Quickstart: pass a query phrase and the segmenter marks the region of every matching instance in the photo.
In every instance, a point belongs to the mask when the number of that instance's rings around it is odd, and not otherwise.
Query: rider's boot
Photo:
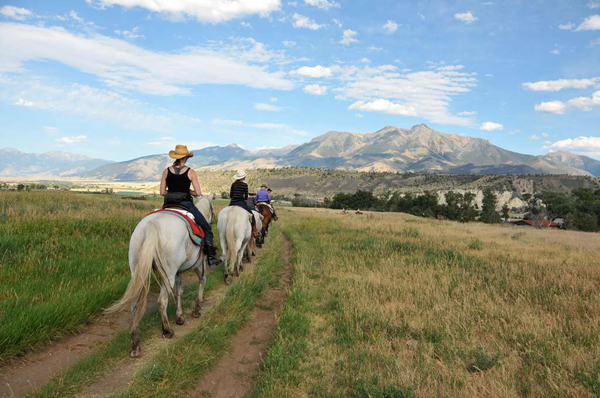
[[[217,251],[215,247],[211,245],[206,244],[205,247],[205,253],[207,256],[209,264],[213,266],[218,264],[222,262],[221,261],[217,256],[216,258]]]

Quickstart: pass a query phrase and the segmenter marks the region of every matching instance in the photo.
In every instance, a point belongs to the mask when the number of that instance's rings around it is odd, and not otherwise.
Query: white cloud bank
[[[493,122],[485,122],[480,125],[480,130],[489,131],[500,131],[504,129],[504,126],[501,124]]]
[[[556,142],[546,146],[543,149],[554,151],[561,150],[565,150],[585,155],[596,157],[600,157],[600,137],[588,136],[579,136],[579,137],[562,140]]]
[[[215,23],[219,23],[235,19],[239,19],[255,15],[264,17],[268,16],[273,12],[279,10],[281,6],[281,0],[168,0],[87,0],[85,1],[101,9],[114,6],[121,6],[129,9],[138,7],[163,15],[169,19],[175,21],[181,21],[191,18],[195,18],[198,22]]]
[[[57,142],[61,144],[72,145],[77,143],[81,143],[87,141],[88,137],[84,135],[80,135],[78,136],[64,136],[57,139]]]
[[[535,105],[535,110],[548,113],[562,114],[569,108],[576,108],[582,111],[590,111],[596,107],[600,107],[600,91],[596,91],[589,97],[582,96],[570,100],[566,102],[558,101],[543,102],[540,104]]]
[[[9,18],[22,21],[33,15],[33,14],[30,10],[13,6],[7,5],[0,8],[0,15]]]
[[[403,71],[392,65],[373,66],[367,65],[361,68],[353,66],[343,67],[336,77],[342,85],[334,90],[337,94],[336,99],[353,101],[349,109],[356,109],[366,112],[380,112],[394,115],[417,116],[434,123],[468,126],[472,126],[474,122],[472,117],[465,117],[453,114],[449,111],[449,107],[454,97],[470,91],[472,87],[476,87],[476,78],[474,73],[463,72],[461,67],[456,66],[452,68],[445,67],[426,71]]]
[[[97,76],[108,86],[155,95],[186,95],[190,93],[190,86],[202,84],[229,84],[242,85],[256,88],[289,90],[295,85],[285,78],[285,73],[281,71],[270,72],[266,64],[281,64],[281,54],[268,50],[265,45],[250,39],[240,40],[231,44],[218,43],[208,47],[188,47],[178,52],[171,53],[148,50],[129,42],[97,34],[87,35],[75,34],[58,27],[51,28],[12,23],[0,23],[0,72],[14,72],[23,71],[25,62],[38,61],[55,61]]]
[[[555,92],[560,91],[566,89],[584,89],[593,86],[598,83],[600,79],[596,78],[591,79],[562,79],[551,81],[543,81],[523,83],[523,87],[530,90],[535,91],[540,91]]]
[[[291,72],[291,74],[299,75],[309,77],[315,78],[332,77],[333,71],[337,69],[334,67],[326,67],[318,65],[314,67],[302,67],[298,69]]]
[[[577,27],[576,31],[600,30],[600,15],[593,15],[588,17]]]
[[[467,11],[467,12],[460,13],[456,13],[454,14],[454,18],[464,23],[469,24],[470,24],[478,20],[478,19],[471,11]]]
[[[535,110],[538,111],[542,112],[559,114],[563,114],[567,108],[566,104],[560,101],[547,101],[549,102],[544,102],[535,105]]]

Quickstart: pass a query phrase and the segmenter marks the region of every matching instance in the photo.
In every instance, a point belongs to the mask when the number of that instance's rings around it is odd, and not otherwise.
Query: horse
[[[264,245],[265,238],[268,233],[269,226],[273,216],[272,215],[271,209],[268,205],[264,204],[259,204],[256,206],[258,211],[263,217],[263,227],[261,232],[260,243]]]
[[[215,198],[215,194],[212,192],[205,196],[200,196],[196,202],[196,206],[205,217],[208,224],[212,224],[212,220],[214,212],[213,204],[212,203]]]
[[[257,247],[261,247],[262,246],[259,241],[259,238],[251,238],[249,242],[244,255],[244,260],[251,261],[251,256],[255,256],[257,251]],[[262,231],[262,226],[263,216],[255,210],[251,210],[255,218],[256,226],[257,231]]]
[[[242,258],[252,235],[252,229],[249,214],[246,210],[238,206],[229,206],[220,211],[217,225],[219,233],[224,265],[224,279],[226,284],[231,284],[232,273],[235,272],[235,276],[239,276],[239,272],[243,270]]]
[[[129,252],[129,264],[132,277],[125,292],[120,300],[103,312],[112,313],[130,307],[132,312],[131,340],[132,344],[131,357],[137,358],[141,351],[139,342],[138,331],[139,323],[146,309],[151,277],[154,272],[160,285],[158,303],[162,324],[163,337],[170,338],[174,335],[167,316],[167,308],[169,296],[177,301],[176,324],[181,325],[185,324],[181,303],[181,299],[183,292],[181,273],[192,269],[199,278],[199,290],[192,316],[197,318],[201,315],[204,287],[206,281],[207,263],[203,245],[197,245],[190,239],[188,230],[185,221],[170,214],[162,213],[154,213],[142,219],[136,227],[130,239]],[[199,208],[207,220],[212,220],[212,205],[209,201],[208,208]],[[204,197],[198,201],[206,202]]]

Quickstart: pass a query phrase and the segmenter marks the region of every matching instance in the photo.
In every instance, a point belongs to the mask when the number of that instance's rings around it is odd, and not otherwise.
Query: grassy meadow
[[[75,194],[60,192],[0,192],[0,363],[17,354],[41,345],[65,333],[75,331],[92,316],[121,295],[129,280],[129,271],[127,258],[129,239],[134,228],[141,218],[158,204],[150,201],[132,201],[109,196]]]
[[[310,209],[280,211],[280,227],[293,243],[293,286],[280,317],[279,327],[254,394],[259,397],[589,397],[600,395],[600,238],[598,234],[428,220],[402,214],[342,215],[333,211]]]

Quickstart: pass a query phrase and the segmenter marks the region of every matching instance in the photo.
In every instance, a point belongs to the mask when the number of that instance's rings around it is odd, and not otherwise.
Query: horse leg
[[[168,338],[173,338],[174,332],[171,328],[168,319],[167,315],[168,297],[168,293],[165,287],[161,286],[158,302],[159,310],[161,318],[162,323],[163,337]]]
[[[203,270],[205,270],[206,265],[205,264],[206,259],[203,259],[202,264],[199,266],[194,268],[194,270],[199,279],[199,288],[198,295],[192,315],[193,317],[198,318],[201,316],[201,309],[203,298],[204,287],[206,280]]]
[[[183,288],[181,274],[177,273],[175,280],[175,291],[177,300],[176,321],[176,325],[183,325],[185,322],[185,318],[181,315],[183,314],[182,307],[182,300]]]
[[[132,349],[129,355],[133,358],[139,357],[140,353],[140,349],[138,332],[138,328],[140,320],[143,314],[142,314],[137,303],[132,306],[132,319],[133,317],[131,332],[131,339]]]

